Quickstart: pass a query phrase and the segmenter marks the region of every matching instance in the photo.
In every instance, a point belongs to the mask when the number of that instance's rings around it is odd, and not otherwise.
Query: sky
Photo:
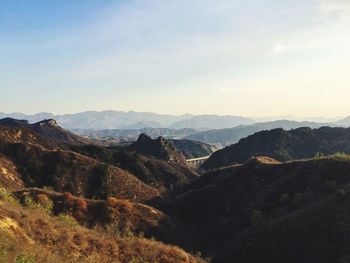
[[[26,113],[51,112],[58,114],[95,110],[147,111],[179,115],[183,113],[255,116],[278,116],[283,115],[336,117],[350,115],[350,0],[228,0],[62,0],[58,1],[36,0],[0,0],[0,112],[22,112]]]

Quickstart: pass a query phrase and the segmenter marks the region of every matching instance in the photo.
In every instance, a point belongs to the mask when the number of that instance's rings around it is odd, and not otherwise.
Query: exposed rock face
[[[29,128],[44,137],[55,141],[60,142],[71,144],[85,144],[89,141],[79,136],[74,134],[71,132],[60,127],[54,119],[47,119],[49,120],[45,120],[29,125]]]
[[[3,156],[0,155],[0,187],[4,187],[8,189],[20,189],[24,187],[24,184],[19,175],[17,171],[16,167],[14,163]]]
[[[49,120],[45,120],[38,122],[39,125],[43,127],[47,125],[50,126],[55,126],[57,127],[58,125],[56,121],[57,120],[51,119],[47,119]]]
[[[183,154],[178,150],[174,146],[170,141],[162,137],[160,137],[154,140],[145,134],[141,134],[136,142],[132,144],[129,148],[143,154],[153,156],[159,159],[167,161],[180,163],[185,164],[185,158]]]

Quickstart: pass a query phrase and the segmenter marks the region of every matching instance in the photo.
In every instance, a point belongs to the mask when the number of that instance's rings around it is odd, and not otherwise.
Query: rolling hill
[[[337,262],[346,262],[350,254],[350,248],[348,244],[350,211],[349,207],[350,197],[350,157],[330,157],[313,160],[282,163],[267,157],[258,157],[242,165],[238,165],[204,174],[162,205],[161,209],[170,215],[176,216],[195,229],[198,237],[202,242],[202,247],[207,256],[212,256],[212,262],[228,263],[233,262],[246,263],[265,262],[275,263],[316,262],[320,263]]]
[[[262,131],[241,140],[237,143],[216,152],[203,164],[202,168],[208,170],[239,163],[244,163],[254,156],[268,156],[278,160],[283,161],[299,159],[312,158],[317,154],[331,155],[340,152],[350,153],[350,128],[337,128],[323,127],[318,129],[304,128],[300,128],[288,131],[281,129],[276,129],[268,131]]]

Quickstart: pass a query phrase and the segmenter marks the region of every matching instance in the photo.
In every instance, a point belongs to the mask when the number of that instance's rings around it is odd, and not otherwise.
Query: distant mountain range
[[[20,113],[0,113],[0,118],[6,117],[10,117],[18,119],[25,119],[32,123],[38,122],[44,119],[50,119],[54,118],[60,126],[82,136],[100,140],[106,140],[106,144],[122,144],[135,141],[142,132],[153,138],[161,137],[176,139],[187,139],[211,144],[215,144],[225,146],[236,143],[241,139],[260,131],[282,128],[288,130],[304,127],[319,128],[323,126],[336,127],[350,127],[350,116],[346,118],[332,122],[297,121],[285,120],[279,120],[264,122],[256,122],[252,119],[239,116],[202,115],[196,116],[188,114],[178,116],[157,114],[146,112],[140,112],[104,111],[100,112],[92,111],[79,113],[63,115],[54,115],[50,113],[40,113],[33,115],[28,115]],[[335,119],[319,118],[308,118],[308,119],[329,120]]]
[[[254,120],[238,116],[201,115],[197,116],[186,114],[178,116],[159,114],[147,112],[137,112],[131,111],[127,112],[119,111],[103,111],[99,112],[95,111],[82,112],[82,113],[59,115],[55,115],[51,113],[45,113],[45,112],[32,115],[28,115],[21,113],[0,113],[0,118],[10,117],[16,119],[23,119],[27,120],[31,123],[40,121],[44,119],[55,119],[61,127],[68,129],[90,129],[94,130],[113,129],[139,129],[151,127],[152,128],[167,128],[178,129],[189,128],[205,130],[214,129],[229,128],[241,125],[246,125],[254,123]]]
[[[291,121],[286,120],[281,120],[277,121],[260,123],[256,123],[251,125],[241,125],[233,128],[225,129],[212,130],[195,133],[185,137],[187,139],[197,141],[201,141],[207,143],[216,144],[220,144],[224,146],[230,145],[236,143],[241,139],[260,131],[273,129],[278,128],[282,128],[286,130],[296,129],[302,127],[319,128],[323,126],[332,126],[330,127],[338,126],[342,126],[341,124],[331,123],[304,122]]]

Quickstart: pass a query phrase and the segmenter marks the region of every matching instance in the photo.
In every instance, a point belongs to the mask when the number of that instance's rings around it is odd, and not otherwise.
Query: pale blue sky
[[[73,0],[48,1],[44,0],[0,0],[0,111],[5,112],[19,111],[29,113],[44,111],[56,113],[69,113],[87,110],[129,110],[176,114],[189,113],[197,114],[208,113],[253,116],[271,116],[291,114],[301,116],[343,116],[350,114],[350,0],[190,0]]]

